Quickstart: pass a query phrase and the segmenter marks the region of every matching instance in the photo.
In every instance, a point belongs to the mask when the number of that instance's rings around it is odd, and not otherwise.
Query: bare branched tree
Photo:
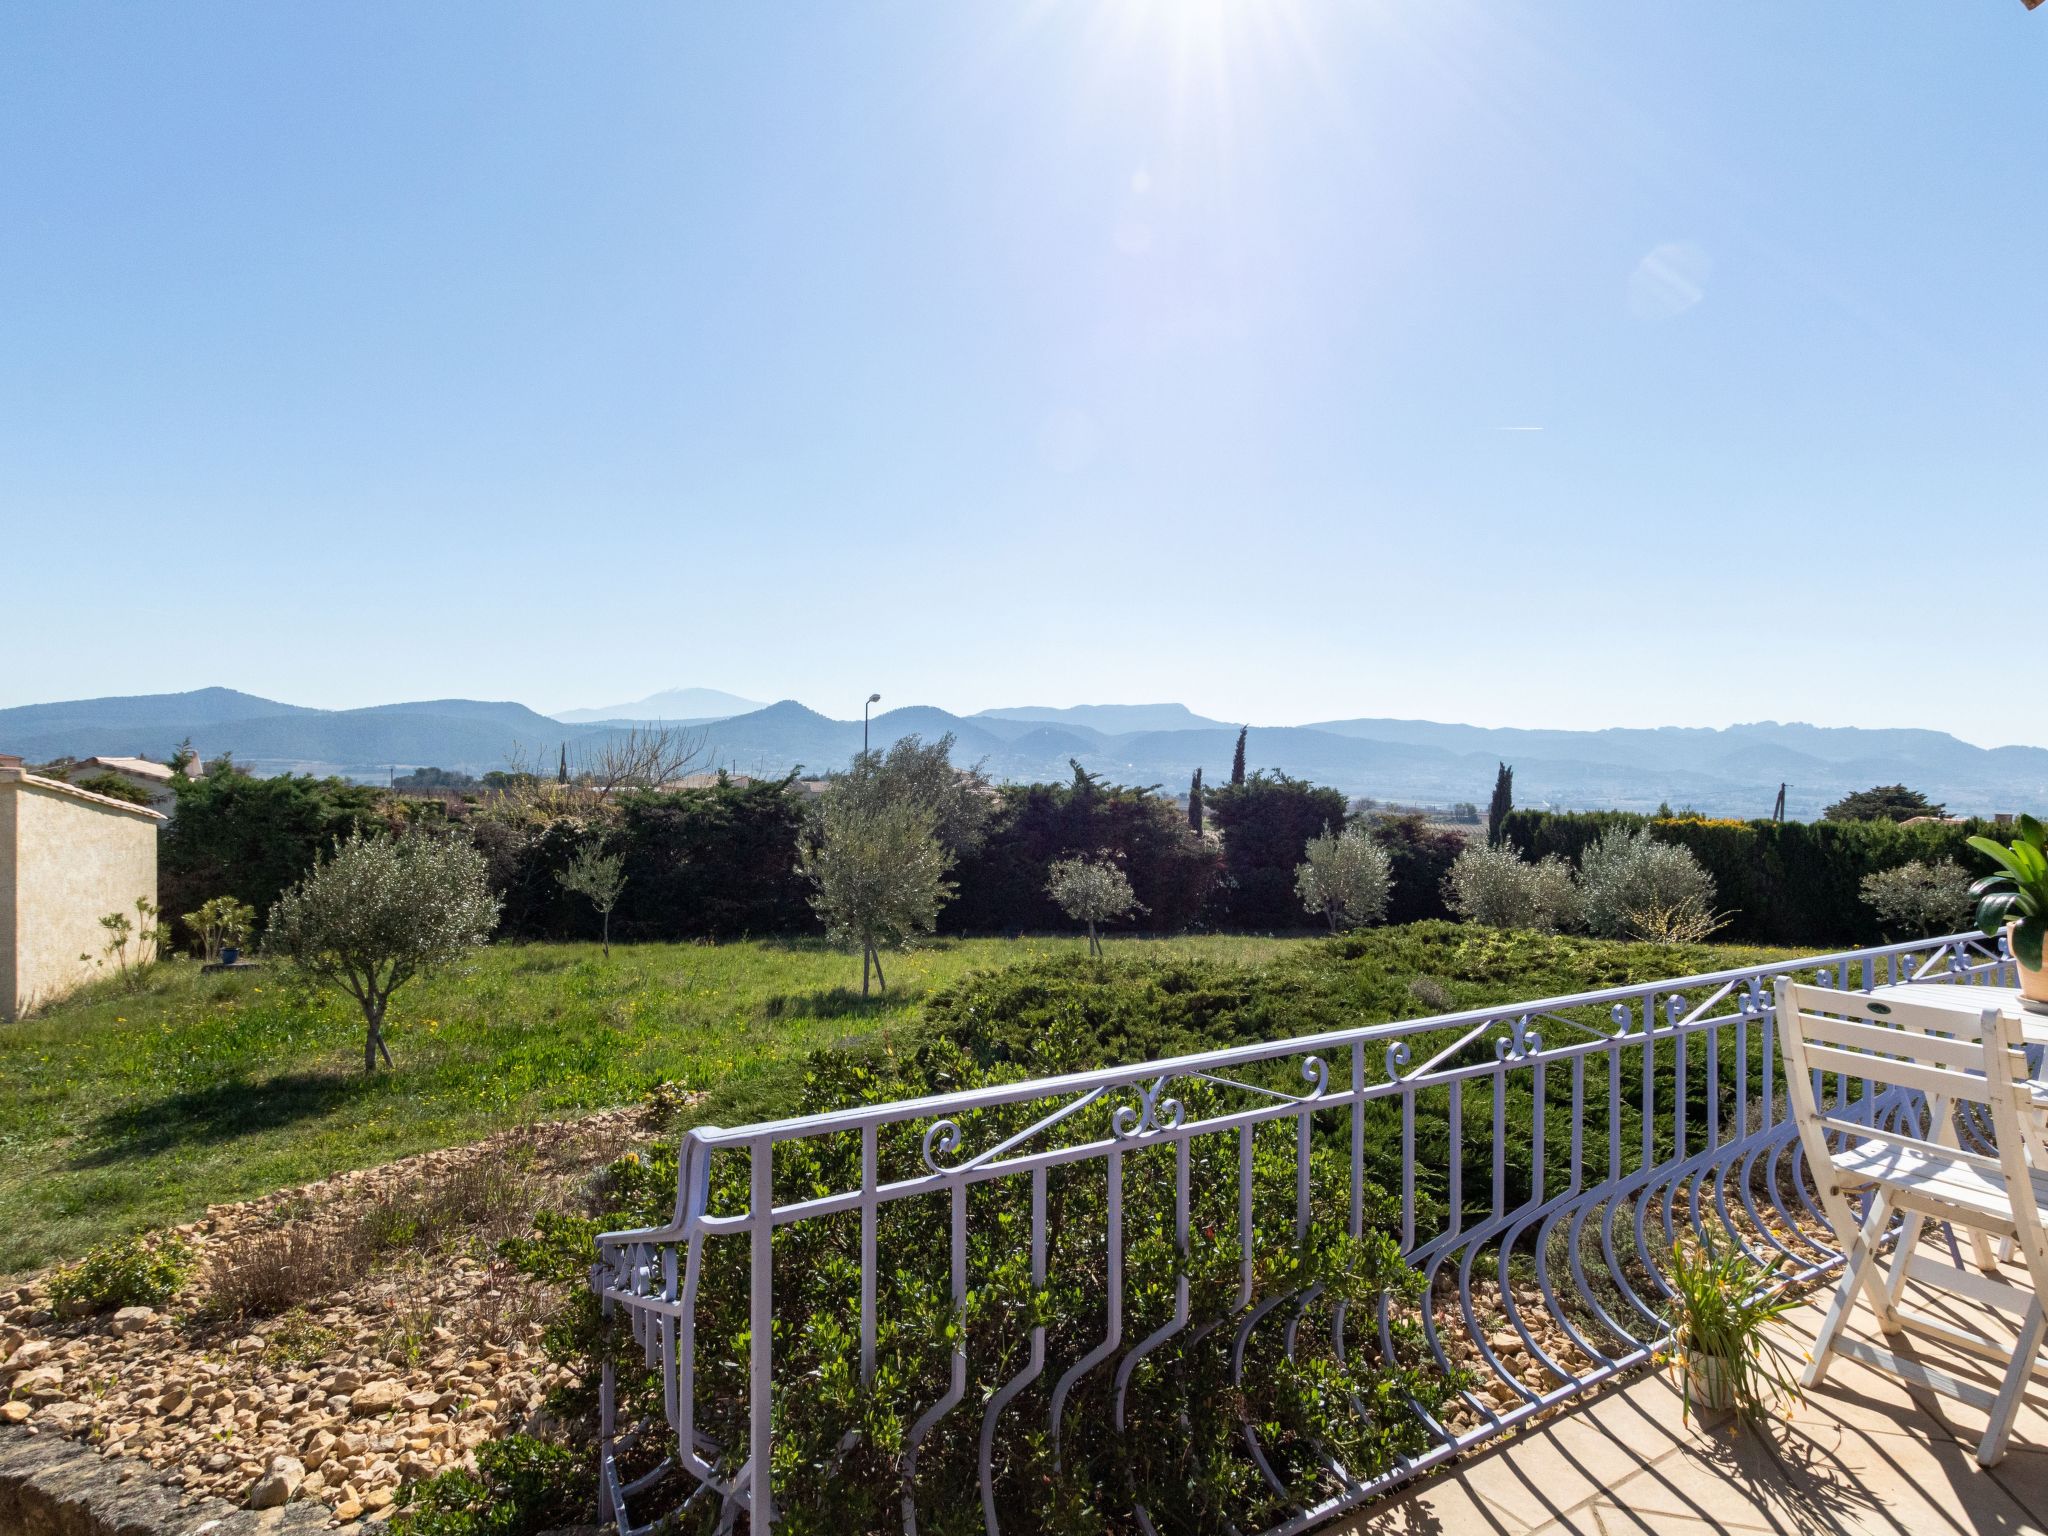
[[[519,799],[547,802],[548,808],[566,813],[606,803],[628,789],[654,789],[683,777],[704,754],[707,738],[705,731],[654,723],[634,726],[583,742],[563,745],[560,756],[567,778],[546,765],[547,752],[517,744],[508,757],[508,778],[505,793]]]

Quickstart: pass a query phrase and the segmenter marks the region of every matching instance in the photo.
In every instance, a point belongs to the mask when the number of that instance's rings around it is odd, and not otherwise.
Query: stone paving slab
[[[1683,1423],[1678,1388],[1663,1374],[1643,1377],[1437,1475],[1408,1492],[1323,1528],[1320,1536],[1697,1536],[1765,1532],[1820,1536],[2048,1536],[2048,1382],[2037,1377],[2026,1394],[2009,1453],[1996,1468],[1980,1468],[1973,1453],[1986,1421],[1984,1413],[1837,1356],[1824,1383],[1787,1421],[1740,1429],[1729,1420]],[[1997,1365],[1909,1335],[1893,1345],[1960,1378],[1995,1387]],[[1792,1367],[1803,1367],[1826,1294],[1790,1316],[1779,1345]],[[1910,1286],[1907,1304],[1997,1336],[2000,1320]],[[1870,1314],[1859,1306],[1850,1328],[1860,1337],[1876,1338]]]

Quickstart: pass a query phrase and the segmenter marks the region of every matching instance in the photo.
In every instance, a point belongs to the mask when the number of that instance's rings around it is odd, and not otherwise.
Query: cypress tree
[[[566,759],[566,743],[561,743],[558,770],[558,783],[565,785],[569,783],[569,776]]]
[[[1202,784],[1202,769],[1198,766],[1193,772],[1188,799],[1188,821],[1190,829],[1198,835],[1204,831],[1204,814]]]
[[[1248,725],[1240,728],[1235,747],[1230,782],[1233,786],[1240,786],[1245,782],[1246,772],[1246,743],[1248,732]]]
[[[1513,809],[1512,785],[1513,769],[1501,761],[1487,814],[1488,840],[1489,847],[1498,847],[1503,839],[1506,818]]]

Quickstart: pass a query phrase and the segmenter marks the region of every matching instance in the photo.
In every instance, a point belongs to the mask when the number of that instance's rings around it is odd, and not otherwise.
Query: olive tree
[[[1095,860],[1077,856],[1057,860],[1050,866],[1047,892],[1071,920],[1086,923],[1091,956],[1102,955],[1097,929],[1098,924],[1115,921],[1140,908],[1127,876],[1114,860],[1106,856]]]
[[[1497,846],[1471,841],[1453,862],[1443,882],[1443,893],[1447,906],[1462,919],[1489,926],[1553,933],[1578,925],[1581,905],[1571,867],[1553,854],[1535,862],[1524,860],[1511,840]]]
[[[936,815],[932,806],[912,799],[884,799],[840,779],[827,790],[812,825],[799,849],[799,871],[817,887],[811,903],[834,942],[859,945],[863,958],[862,996],[869,993],[870,968],[881,990],[887,991],[879,954],[884,944],[905,947],[934,929],[938,912],[955,887],[945,876],[952,861],[936,835]]]
[[[592,843],[581,848],[555,876],[562,887],[589,900],[601,917],[603,952],[609,958],[609,916],[620,898],[626,880],[623,855],[604,853],[598,844]]]
[[[341,986],[357,1000],[366,1021],[365,1071],[374,1073],[379,1056],[392,1064],[382,1033],[388,1002],[397,989],[416,976],[457,961],[487,941],[497,922],[500,904],[488,885],[484,855],[466,842],[437,839],[415,830],[396,839],[355,833],[277,900],[270,912],[266,936],[271,950],[311,982]]]
[[[832,779],[832,791],[871,805],[909,803],[930,812],[933,834],[950,858],[974,852],[982,843],[995,798],[982,767],[957,768],[950,759],[956,738],[948,732],[928,743],[915,734],[903,737],[884,750],[859,752],[849,768]]]
[[[1597,936],[1665,943],[1700,942],[1726,924],[1726,916],[1714,911],[1717,889],[1713,879],[1687,847],[1655,840],[1646,829],[1612,828],[1580,857],[1580,883],[1586,923]]]
[[[1305,860],[1295,868],[1296,891],[1306,909],[1324,916],[1333,934],[1341,927],[1367,926],[1385,917],[1393,882],[1389,852],[1357,825],[1334,834],[1326,824],[1322,833],[1305,843]]]
[[[1952,858],[1930,863],[1918,860],[1865,876],[1859,885],[1862,899],[1885,923],[1916,938],[1971,928],[1974,905],[1971,874]]]

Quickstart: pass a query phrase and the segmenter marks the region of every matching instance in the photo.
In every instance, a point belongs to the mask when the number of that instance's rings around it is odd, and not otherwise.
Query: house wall
[[[98,919],[114,910],[126,913],[139,931],[143,923],[134,906],[140,896],[156,901],[158,814],[0,767],[0,1019],[13,1019],[66,993],[102,970],[97,962],[108,938]],[[139,948],[130,940],[131,964]]]

